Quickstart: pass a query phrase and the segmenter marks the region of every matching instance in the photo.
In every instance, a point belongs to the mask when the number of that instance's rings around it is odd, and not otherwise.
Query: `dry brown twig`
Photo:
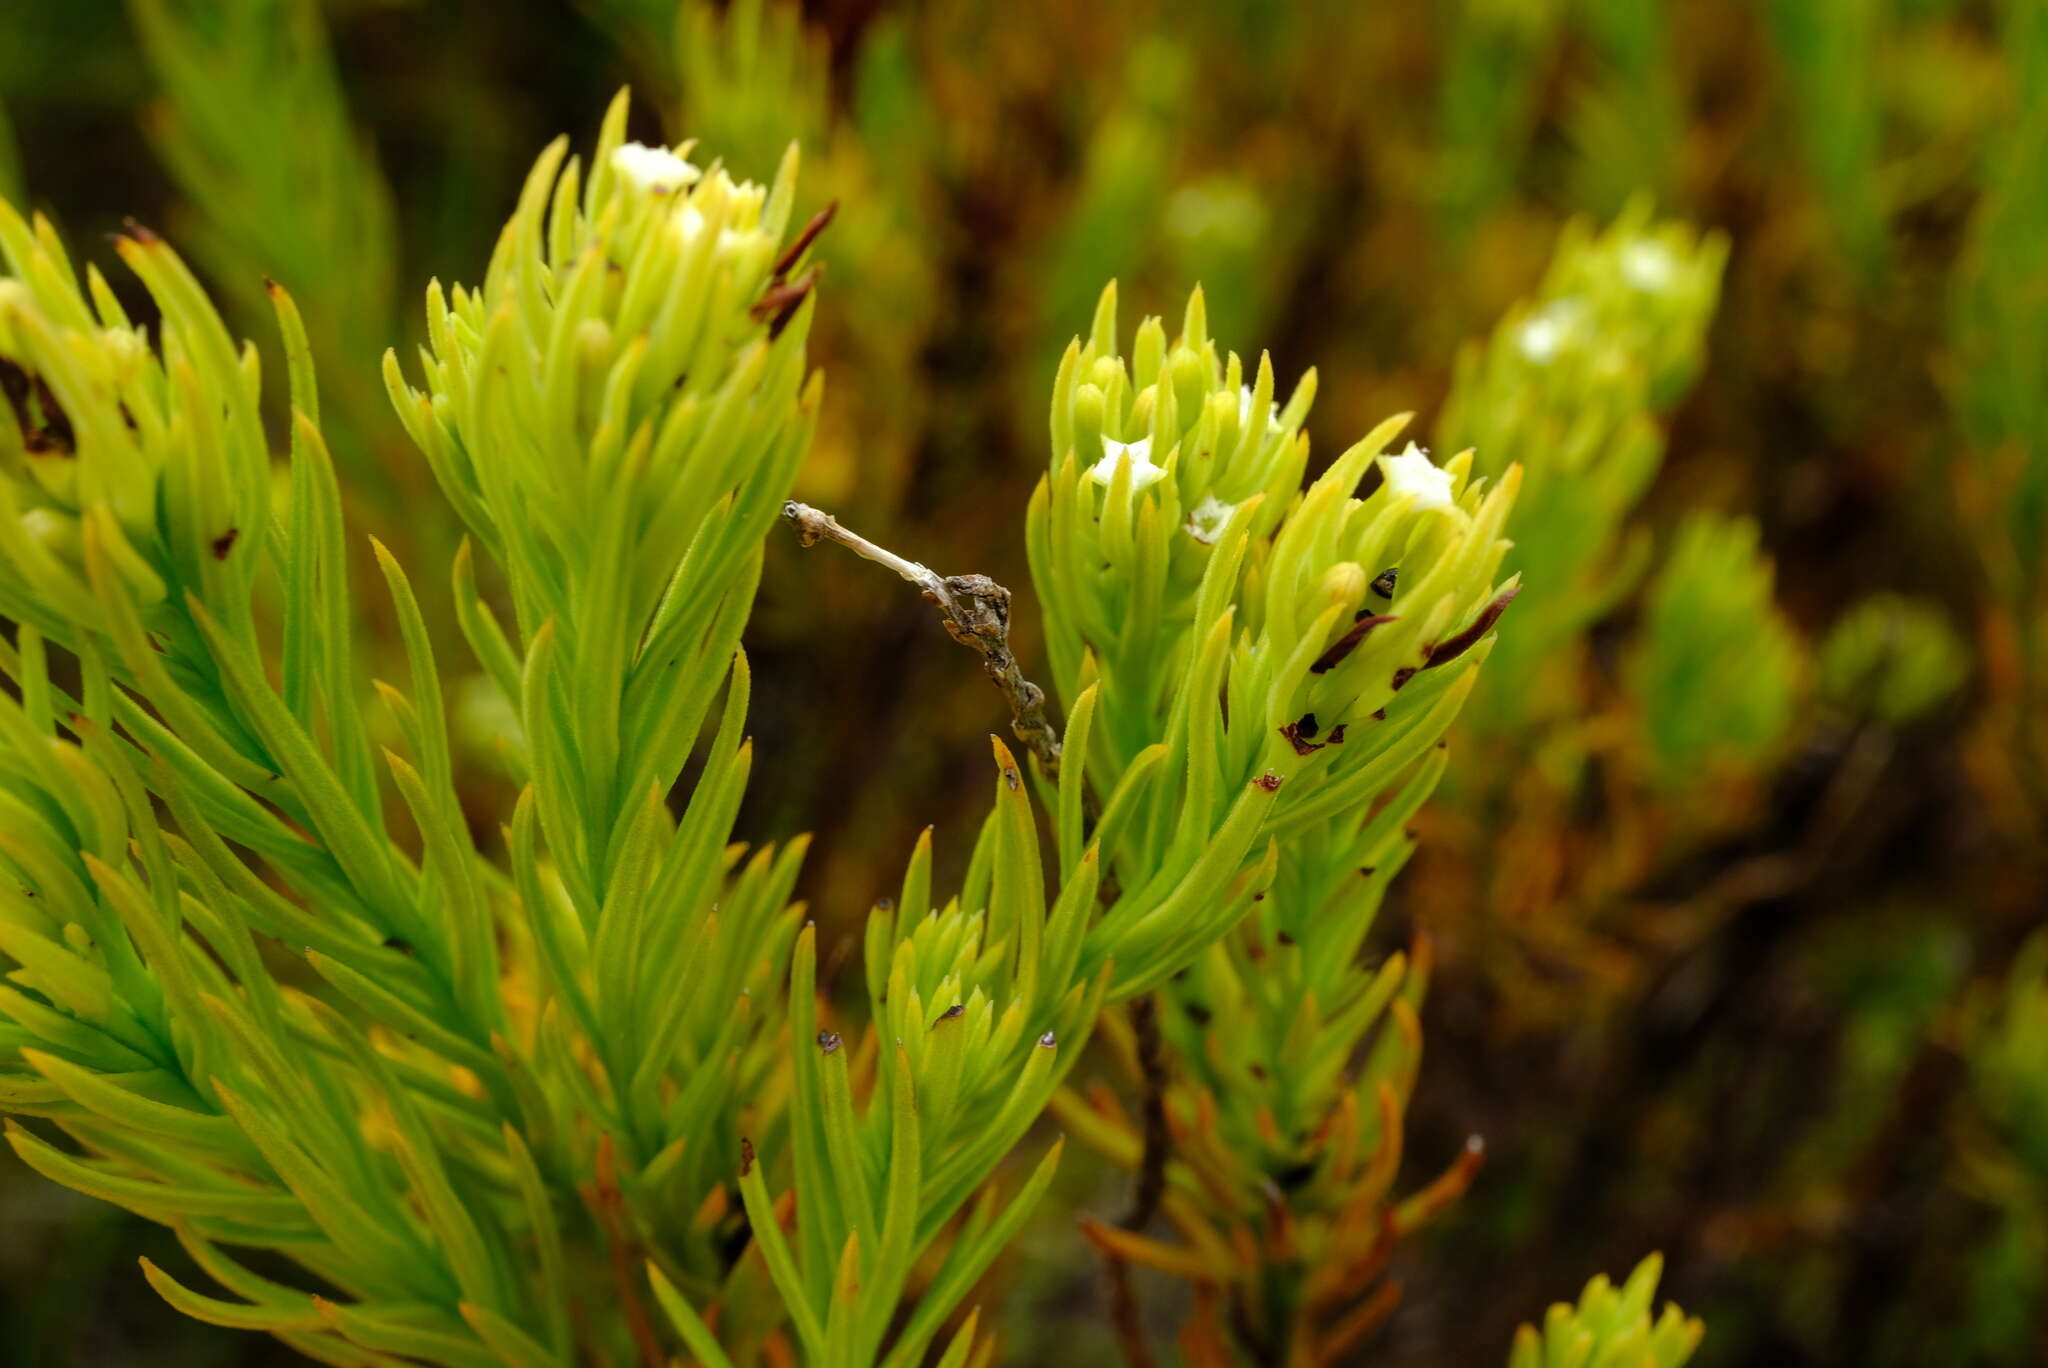
[[[1010,590],[982,574],[941,576],[918,562],[908,560],[843,527],[832,515],[792,499],[783,506],[783,518],[798,530],[801,544],[808,547],[821,540],[832,541],[893,572],[919,588],[940,610],[942,623],[954,640],[975,650],[982,658],[985,671],[1005,696],[1011,711],[1013,734],[1033,753],[1046,780],[1058,780],[1061,745],[1047,712],[1044,690],[1025,678],[1008,644]]]

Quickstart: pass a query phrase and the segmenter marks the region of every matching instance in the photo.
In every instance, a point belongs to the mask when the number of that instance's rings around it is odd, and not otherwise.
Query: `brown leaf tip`
[[[833,218],[836,213],[837,204],[834,200],[815,214],[772,265],[771,278],[779,282],[802,256]]]
[[[1488,604],[1468,627],[1444,642],[1431,645],[1425,651],[1425,668],[1434,668],[1450,662],[1466,652],[1493,627],[1520,591],[1520,586],[1516,585],[1503,592]]]
[[[1400,620],[1394,615],[1379,615],[1362,612],[1355,616],[1353,625],[1310,666],[1311,673],[1318,674],[1326,673],[1347,659],[1375,628]]]

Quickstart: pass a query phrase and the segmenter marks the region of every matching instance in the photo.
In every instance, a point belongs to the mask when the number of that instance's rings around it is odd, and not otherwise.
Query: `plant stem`
[[[1046,780],[1058,780],[1062,745],[1047,713],[1044,691],[1025,677],[1008,645],[1010,591],[984,574],[944,576],[892,552],[843,527],[832,515],[792,499],[783,506],[783,517],[797,529],[802,545],[808,547],[821,540],[833,541],[919,587],[940,609],[942,622],[953,639],[981,654],[985,671],[1002,692],[1011,709],[1013,734],[1032,751]]]

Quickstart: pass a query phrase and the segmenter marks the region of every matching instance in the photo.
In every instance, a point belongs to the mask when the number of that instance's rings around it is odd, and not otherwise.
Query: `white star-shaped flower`
[[[684,249],[694,246],[707,227],[707,217],[687,198],[678,204],[670,221],[671,228]],[[735,229],[731,227],[721,227],[716,238],[715,252],[722,255],[730,252],[749,238],[762,236],[758,229]]]
[[[1656,239],[1644,238],[1630,243],[1620,254],[1620,268],[1625,279],[1637,290],[1647,293],[1661,292],[1673,282],[1678,264],[1670,249]]]
[[[1378,458],[1387,486],[1396,497],[1412,496],[1414,511],[1454,507],[1452,474],[1434,465],[1426,450],[1411,441],[1402,453],[1395,455],[1382,455]]]
[[[701,174],[697,167],[668,149],[634,142],[623,144],[614,150],[610,159],[613,170],[643,192],[669,195],[697,181]]]
[[[1521,351],[1528,360],[1540,364],[1549,362],[1571,341],[1580,324],[1583,306],[1579,300],[1568,297],[1553,302],[1526,320],[1519,330],[1517,340]]]
[[[1193,539],[1205,545],[1213,545],[1225,530],[1238,505],[1225,503],[1211,493],[1191,512],[1186,524],[1186,530]]]
[[[1130,466],[1129,487],[1135,493],[1165,477],[1166,472],[1163,467],[1153,464],[1150,458],[1152,439],[1147,436],[1128,444],[1107,437],[1103,438],[1104,456],[1089,468],[1089,476],[1098,483],[1108,486],[1114,478],[1119,462],[1128,461]]]

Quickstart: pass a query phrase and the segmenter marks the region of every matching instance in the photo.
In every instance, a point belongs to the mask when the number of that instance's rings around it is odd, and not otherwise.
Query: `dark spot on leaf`
[[[1010,790],[1015,791],[1019,789],[1021,781],[1018,772],[1013,768],[1006,767],[1003,771],[1003,779]]]
[[[1284,947],[1294,947],[1297,943],[1296,939],[1289,933],[1282,931],[1277,933],[1276,937],[1277,943]]]
[[[385,938],[382,943],[383,947],[411,957],[414,953],[414,947],[408,940],[399,936],[393,935]]]
[[[1282,783],[1281,777],[1270,770],[1252,782],[1267,793],[1277,792]]]
[[[229,555],[239,536],[239,529],[231,526],[228,530],[211,542],[212,552],[216,560],[224,561]]]
[[[1326,744],[1341,744],[1345,738],[1348,724],[1339,724],[1331,730]]]
[[[1213,1013],[1206,1005],[1196,1002],[1187,1002],[1183,1008],[1184,1013],[1198,1026],[1206,1026],[1213,1018]]]
[[[1317,1171],[1318,1165],[1311,1161],[1297,1161],[1285,1165],[1273,1173],[1273,1181],[1284,1191],[1292,1192],[1299,1189],[1312,1179]]]
[[[964,1016],[964,1004],[955,1003],[939,1016],[933,1023],[934,1028],[944,1023],[957,1020]]]
[[[1307,740],[1304,736],[1314,736],[1313,715],[1309,714],[1306,720],[1310,723],[1310,730],[1304,733],[1301,722],[1289,723],[1279,728],[1277,732],[1290,742],[1297,755],[1306,756],[1322,748],[1324,743],[1317,743]]]
[[[1373,592],[1384,599],[1392,599],[1398,580],[1398,567],[1385,569],[1372,581],[1370,587]]]
[[[1390,681],[1390,687],[1395,691],[1400,690],[1418,671],[1412,667],[1403,667],[1395,672]]]
[[[740,1176],[744,1178],[752,1171],[755,1161],[755,1151],[750,1139],[743,1136],[740,1141],[742,1163],[740,1172]]]

